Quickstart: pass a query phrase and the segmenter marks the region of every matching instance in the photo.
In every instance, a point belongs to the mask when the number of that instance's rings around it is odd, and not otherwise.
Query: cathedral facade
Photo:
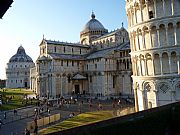
[[[6,73],[6,79],[7,77],[6,83],[6,87],[9,88],[29,88],[30,86],[30,69],[34,67],[35,65],[32,59],[26,54],[25,50],[21,45],[18,49],[16,54],[12,56],[7,64]]]
[[[136,110],[138,111],[167,104],[170,103],[175,102],[180,100],[180,37],[180,0],[126,0],[126,8],[128,19],[128,29],[130,38],[131,46],[131,54],[133,74],[132,76],[133,80],[133,86],[135,98]]]
[[[48,40],[43,38],[42,42],[40,44],[40,54],[36,62],[36,67],[31,70],[31,89],[35,91],[40,97],[55,98],[57,97],[75,94],[83,94],[93,96],[105,97],[114,96],[124,95],[133,96],[131,73],[130,46],[128,33],[123,26],[121,28],[114,31],[110,32],[95,18],[95,14],[92,12],[91,18],[86,24],[80,34],[80,43],[71,43],[56,41]]]

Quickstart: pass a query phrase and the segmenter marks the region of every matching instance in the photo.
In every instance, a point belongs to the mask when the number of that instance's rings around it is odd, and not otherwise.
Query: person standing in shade
[[[34,130],[34,134],[37,134],[38,132],[38,127],[36,123]]]
[[[5,111],[4,114],[4,119],[6,119],[7,115]]]

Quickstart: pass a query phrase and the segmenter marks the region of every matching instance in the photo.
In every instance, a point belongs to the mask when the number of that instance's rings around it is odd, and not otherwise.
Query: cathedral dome
[[[91,18],[86,24],[83,29],[83,31],[88,31],[101,30],[106,30],[102,24],[101,25],[101,21],[100,23],[96,18],[95,20],[95,14],[92,12]]]
[[[25,49],[21,46],[20,46],[17,51],[17,53],[10,58],[9,62],[32,62],[34,61],[30,58],[32,57],[30,57],[26,54]]]

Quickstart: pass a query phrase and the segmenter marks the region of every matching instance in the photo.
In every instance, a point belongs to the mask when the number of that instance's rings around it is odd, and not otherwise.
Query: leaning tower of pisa
[[[178,101],[180,101],[180,0],[126,0],[126,10],[128,18],[128,29],[130,38],[131,46],[131,53],[133,73],[132,77],[133,79],[133,84],[135,99],[135,106],[137,111],[159,106]]]

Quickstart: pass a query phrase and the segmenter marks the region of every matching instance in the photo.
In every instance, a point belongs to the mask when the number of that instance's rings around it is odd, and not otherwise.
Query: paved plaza
[[[60,106],[55,103],[57,102],[53,103],[57,105],[53,106],[47,108],[45,105],[43,111],[37,116],[40,118],[46,117],[51,115],[60,113],[61,117],[60,121],[67,119],[72,112],[76,115],[80,113],[92,111],[98,111],[99,109],[106,110],[118,109],[123,108],[126,106],[131,106],[132,104],[121,99],[121,103],[119,105],[118,102],[120,100],[92,100],[91,104],[90,105],[89,100],[85,99],[79,99],[74,105],[74,101],[72,104],[65,104],[65,103],[61,106]],[[16,113],[15,115],[13,110],[9,111],[6,111],[6,119],[4,119],[4,112],[0,112],[0,118],[3,122],[3,124],[4,124],[0,130],[0,135],[23,135],[24,133],[24,131],[27,125],[27,122],[31,122],[33,121],[35,117],[35,113],[34,110],[40,107],[34,106],[30,106],[28,107],[17,109],[17,115]],[[49,115],[47,111],[48,109],[50,110],[50,114]]]

